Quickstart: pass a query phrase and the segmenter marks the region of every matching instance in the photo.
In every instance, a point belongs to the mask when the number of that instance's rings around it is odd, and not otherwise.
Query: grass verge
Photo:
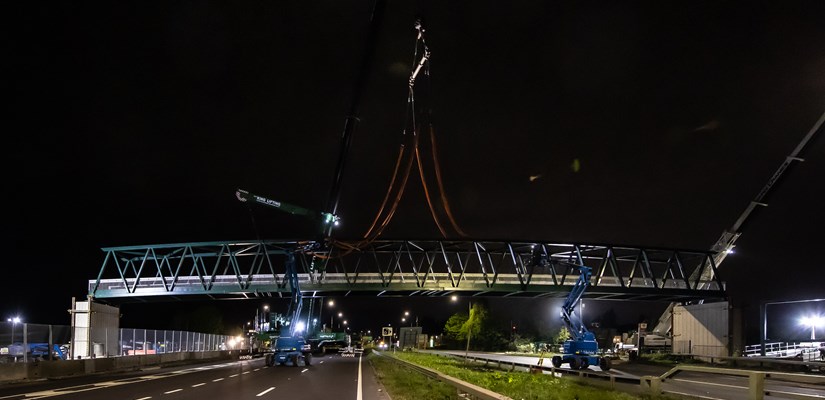
[[[507,372],[471,364],[465,366],[462,361],[451,357],[440,357],[435,355],[409,352],[394,353],[398,358],[435,370],[515,399],[534,400],[567,400],[571,399],[619,400],[646,399],[650,397],[639,397],[624,393],[580,384],[570,379],[558,378],[548,374],[533,374],[525,372]],[[423,396],[417,398],[439,398]]]
[[[374,368],[377,377],[387,391],[392,400],[409,400],[428,399],[461,400],[453,386],[429,378],[417,372],[412,371],[393,360],[370,353],[367,358]]]

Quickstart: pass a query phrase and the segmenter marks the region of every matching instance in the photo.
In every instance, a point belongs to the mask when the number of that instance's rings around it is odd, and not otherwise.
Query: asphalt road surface
[[[265,367],[263,359],[223,362],[114,375],[76,378],[19,385],[0,386],[0,400],[35,399],[58,397],[62,400],[147,400],[151,399],[174,400],[230,399],[234,400],[273,399],[284,399],[287,394],[290,400],[319,399],[388,400],[389,398],[379,385],[368,362],[360,357],[343,357],[337,354],[313,358],[311,366],[285,366]]]

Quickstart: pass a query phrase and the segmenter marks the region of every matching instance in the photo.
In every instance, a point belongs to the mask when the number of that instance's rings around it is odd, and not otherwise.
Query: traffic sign
[[[392,336],[393,333],[392,328],[393,327],[383,327],[382,330],[382,336]]]

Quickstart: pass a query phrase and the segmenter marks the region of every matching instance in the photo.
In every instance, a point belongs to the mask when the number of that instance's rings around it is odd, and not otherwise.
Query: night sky
[[[736,219],[825,110],[825,4],[821,2],[666,2],[654,5],[583,2],[390,2],[384,11],[374,59],[360,100],[359,117],[341,194],[339,238],[356,238],[366,230],[385,193],[405,125],[407,82],[413,59],[416,16],[423,16],[432,57],[429,94],[420,106],[431,108],[446,192],[458,221],[471,238],[540,240],[708,249]],[[68,2],[10,2],[2,6],[3,173],[4,190],[2,318],[20,313],[27,322],[67,324],[71,296],[85,297],[87,280],[96,276],[104,257],[100,247],[219,240],[312,238],[312,223],[267,209],[250,210],[234,199],[238,187],[308,208],[323,209],[332,183],[341,136],[365,46],[372,2]],[[822,247],[825,222],[825,138],[819,135],[766,201],[771,205],[756,212],[720,271],[734,303],[752,314],[761,301],[825,297]],[[385,238],[439,238],[415,175]],[[350,300],[351,313],[441,310],[435,320],[457,310],[434,306],[431,300],[389,300],[377,306],[372,298]],[[523,309],[557,323],[549,300],[488,300],[494,310]],[[127,324],[163,328],[164,320],[134,307],[125,312]],[[226,322],[235,324],[239,313],[254,314],[255,303],[233,303]],[[638,310],[624,311],[615,305],[621,317],[637,318]],[[593,313],[615,306],[600,301]]]

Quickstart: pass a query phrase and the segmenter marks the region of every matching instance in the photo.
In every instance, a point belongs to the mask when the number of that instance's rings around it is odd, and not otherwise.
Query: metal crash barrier
[[[765,386],[766,379],[775,379],[789,382],[825,385],[825,376],[808,375],[802,374],[746,370],[686,365],[679,365],[660,376],[643,376],[639,384],[647,391],[654,396],[670,393],[675,394],[677,393],[663,389],[663,385],[667,380],[672,378],[681,372],[686,371],[722,375],[748,377],[748,400],[762,400],[767,396],[774,396],[797,399],[825,399],[825,391],[821,394],[809,394],[798,392],[791,392],[772,390],[767,390]]]

